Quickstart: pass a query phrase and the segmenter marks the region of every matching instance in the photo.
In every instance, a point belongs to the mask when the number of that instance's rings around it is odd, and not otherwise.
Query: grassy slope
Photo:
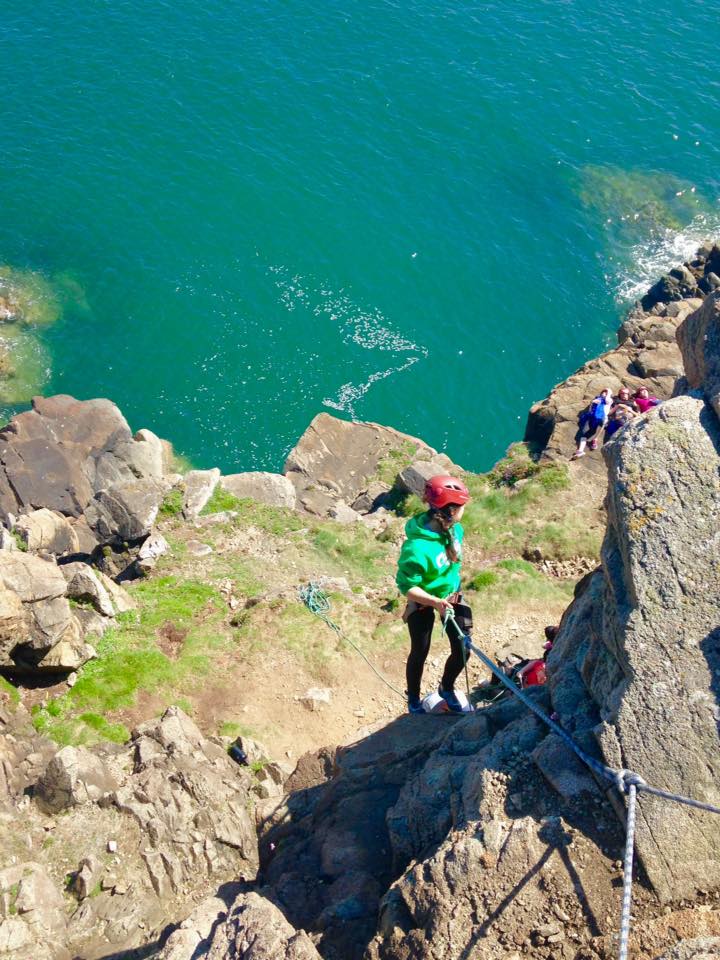
[[[63,744],[127,739],[130,725],[175,703],[204,722],[208,696],[214,697],[211,733],[255,732],[252,724],[239,721],[232,689],[242,682],[260,684],[267,663],[280,673],[312,683],[354,683],[357,654],[296,601],[297,586],[322,576],[346,579],[351,590],[332,594],[332,618],[381,666],[402,664],[406,633],[398,616],[399,598],[392,579],[405,516],[422,507],[413,496],[397,503],[398,519],[378,538],[362,524],[344,525],[232,498],[219,491],[204,513],[232,510],[234,516],[209,517],[199,529],[182,522],[176,500],[167,501],[159,526],[172,548],[148,578],[129,587],[139,609],[125,615],[97,642],[98,658],[85,666],[75,686],[34,710],[35,725]],[[498,621],[520,605],[556,611],[568,603],[573,583],[546,576],[522,556],[538,549],[545,558],[596,557],[602,528],[596,502],[571,488],[565,468],[536,466],[528,458],[522,445],[516,445],[490,475],[468,477],[474,499],[465,513],[466,538],[465,585],[477,617]],[[212,554],[197,559],[187,542],[198,539],[214,548]],[[290,725],[299,721],[290,709],[278,713],[275,723]]]

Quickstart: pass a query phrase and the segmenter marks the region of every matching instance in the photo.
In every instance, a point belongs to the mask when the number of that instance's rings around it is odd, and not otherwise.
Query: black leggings
[[[431,639],[435,618],[434,608],[426,607],[415,611],[409,616],[407,623],[411,640],[411,648],[406,667],[407,695],[412,698],[419,698],[423,669],[430,649]],[[465,661],[463,644],[452,624],[448,624],[447,636],[450,642],[451,652],[445,664],[441,685],[444,690],[452,690],[455,681],[463,669]]]

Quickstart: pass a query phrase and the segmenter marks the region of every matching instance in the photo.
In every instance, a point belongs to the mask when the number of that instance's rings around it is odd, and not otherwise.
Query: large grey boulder
[[[79,549],[79,537],[67,519],[62,515],[42,507],[18,518],[15,529],[26,545],[28,550],[35,552],[44,552],[59,556],[76,553]]]
[[[150,484],[162,485],[166,470],[165,444],[149,431],[140,429],[134,436],[119,409],[107,399],[80,401],[64,394],[48,398],[35,397],[31,410],[17,415],[0,431],[0,519],[7,524],[11,515],[15,517],[43,508],[77,521],[81,520],[87,508],[92,504],[90,527],[76,529],[81,549],[91,552],[94,538],[137,539],[148,532]]]
[[[220,479],[220,471],[217,467],[209,470],[195,470],[187,473],[184,480],[183,516],[187,519],[193,519],[198,516],[209,501]]]
[[[416,460],[434,461],[444,473],[463,473],[449,458],[430,447],[420,439],[374,423],[350,422],[322,413],[315,417],[286,460],[284,471],[297,490],[299,502],[309,511],[321,515],[328,515],[337,499],[352,505],[379,480],[394,481],[398,473]]]
[[[562,721],[580,736],[592,730],[608,765],[634,770],[655,787],[720,804],[720,766],[716,693],[720,667],[720,539],[715,533],[720,512],[720,423],[704,402],[687,396],[670,400],[626,428],[604,451],[609,470],[608,527],[602,553],[602,572],[594,575],[563,619],[562,628],[549,659],[549,674],[554,706]],[[690,897],[697,888],[720,889],[720,818],[641,794],[635,847],[651,882],[662,899]]]
[[[221,477],[220,482],[221,488],[239,499],[248,498],[273,506],[286,507],[292,509],[296,506],[296,491],[292,483],[283,475],[265,472],[246,472]]]
[[[321,960],[321,956],[306,933],[293,928],[280,911],[272,902],[257,893],[242,893],[233,904],[225,920],[215,932],[209,951],[205,955],[208,960],[231,960],[240,956],[246,960],[276,960],[281,957],[290,960]]]
[[[236,896],[240,893],[240,884],[227,883],[222,885],[215,895],[204,899],[178,926],[169,936],[156,960],[189,960],[206,956],[213,936],[219,926],[227,916],[228,910]]]
[[[20,551],[1,551],[0,556],[0,665],[21,672],[35,671],[60,672],[76,669],[96,654],[93,648],[84,642],[80,625],[70,607],[66,594],[66,581],[60,569],[56,564]]]
[[[66,581],[66,592],[68,597],[91,604],[98,613],[109,618],[114,617],[116,611],[110,595],[94,568],[80,561],[62,565],[60,569]]]
[[[49,875],[45,867],[34,861],[28,861],[0,870],[0,899],[8,907],[1,913],[7,918],[0,920],[0,953],[23,959],[39,956],[38,947],[42,945],[48,960],[58,960],[62,957],[69,957],[62,944],[67,931],[67,920],[62,893]]]
[[[37,782],[35,796],[40,805],[48,812],[56,813],[74,806],[99,800],[117,788],[118,784],[110,771],[103,761],[85,748],[68,746],[63,748],[54,756]]]
[[[66,581],[59,567],[55,564],[26,553],[15,551],[0,554],[0,581],[8,589],[16,593],[23,603],[31,604],[64,596],[66,592]]]
[[[146,536],[150,533],[168,488],[166,484],[154,479],[120,481],[107,490],[101,490],[85,509],[85,516],[89,524],[105,542],[117,542],[134,541]]]
[[[15,416],[0,433],[0,513],[5,520],[9,512],[17,515],[28,510],[45,507],[68,516],[79,516],[93,495],[94,461],[117,443],[132,439],[130,429],[116,406],[107,400],[78,401],[69,396],[60,395],[50,398],[33,398],[32,410]]]
[[[720,418],[720,289],[710,294],[704,301],[701,307],[689,315],[677,329],[677,339],[684,358],[685,374],[690,389],[703,389],[706,398]]]

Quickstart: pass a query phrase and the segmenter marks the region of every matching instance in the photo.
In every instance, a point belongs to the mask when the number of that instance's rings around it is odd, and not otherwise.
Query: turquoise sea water
[[[491,2],[271,0],[142,3],[138,0],[37,0],[31,5],[4,5],[0,38],[0,262],[45,276],[62,303],[62,317],[39,333],[38,349],[47,351],[45,391],[112,397],[132,423],[168,437],[199,466],[275,470],[313,415],[320,411],[386,423],[424,438],[469,468],[487,468],[523,430],[528,405],[611,341],[624,302],[707,235],[720,235],[717,48],[717,10],[709,1],[681,9],[667,1],[520,0]]]

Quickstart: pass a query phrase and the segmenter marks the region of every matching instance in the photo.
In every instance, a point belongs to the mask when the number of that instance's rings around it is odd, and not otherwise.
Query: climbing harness
[[[451,620],[460,635],[462,642],[463,664],[468,702],[470,702],[470,685],[467,664],[469,659],[467,646],[465,640],[468,635],[462,630],[458,624],[453,610],[448,610],[445,617],[441,617],[441,628],[443,634],[447,634],[447,623]],[[472,705],[469,710],[473,710]]]
[[[312,581],[305,587],[300,587],[298,591],[299,598],[309,611],[320,618],[324,622],[335,632],[339,639],[344,640],[355,649],[376,675],[385,685],[405,701],[405,695],[394,686],[382,675],[354,641],[350,639],[334,621],[329,617],[330,601],[319,585]]]
[[[637,774],[629,770],[612,768],[602,763],[582,750],[568,733],[550,717],[522,690],[481,650],[472,641],[456,622],[452,611],[447,611],[444,622],[453,624],[467,651],[474,653],[495,677],[542,720],[545,725],[562,739],[591,770],[613,783],[621,793],[627,795],[626,838],[623,873],[623,889],[618,956],[619,960],[627,960],[630,929],[632,893],[632,877],[637,793],[643,792],[716,814],[720,814],[720,807],[650,786]]]

